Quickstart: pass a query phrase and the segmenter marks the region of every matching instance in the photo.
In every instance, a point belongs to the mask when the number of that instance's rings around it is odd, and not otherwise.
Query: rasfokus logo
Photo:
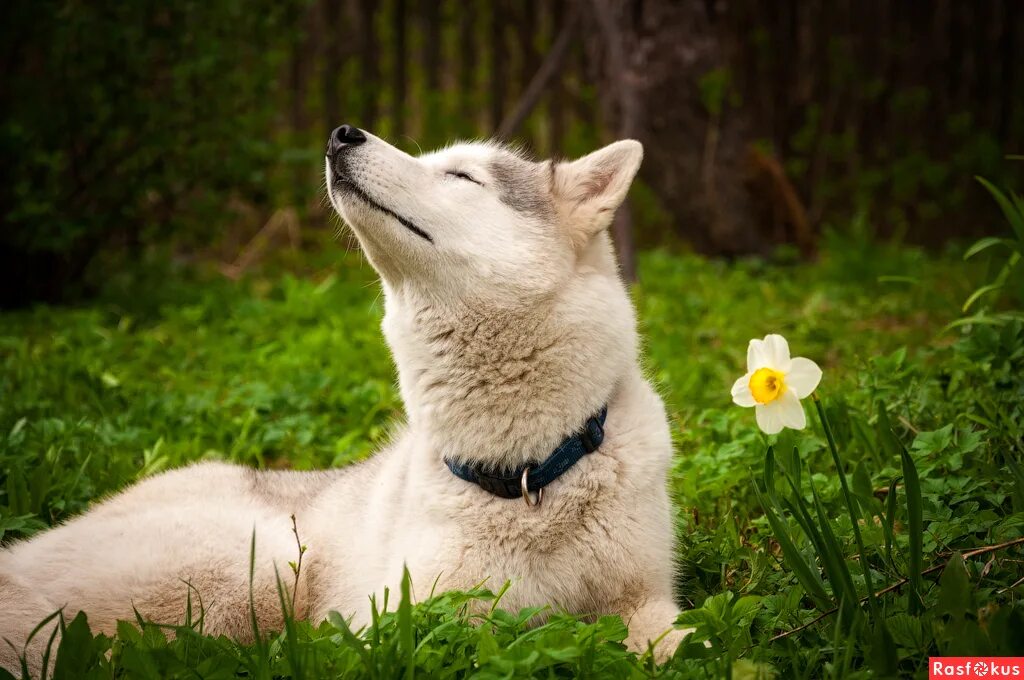
[[[958,678],[962,680],[978,679],[1019,678],[1024,678],[1024,657],[930,657],[929,662],[929,680],[933,680],[937,678]]]

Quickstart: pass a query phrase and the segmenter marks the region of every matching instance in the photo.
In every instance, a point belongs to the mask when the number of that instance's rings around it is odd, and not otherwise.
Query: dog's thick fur
[[[0,552],[0,635],[21,649],[31,628],[60,607],[66,616],[85,610],[93,629],[110,633],[119,619],[133,619],[133,609],[158,622],[182,621],[189,588],[205,610],[205,631],[248,639],[250,541],[255,530],[254,607],[262,629],[282,624],[275,572],[291,587],[289,563],[299,557],[290,515],[307,550],[295,595],[297,615],[319,620],[335,609],[361,626],[369,619],[368,595],[396,588],[407,564],[419,599],[430,591],[513,582],[501,605],[508,609],[544,604],[581,614],[619,613],[630,626],[629,644],[638,651],[660,638],[659,657],[671,652],[686,632],[670,629],[679,611],[673,600],[673,527],[665,480],[672,447],[663,403],[641,373],[632,305],[618,273],[607,229],[642,160],[638,142],[620,141],[574,162],[533,162],[497,144],[467,144],[415,159],[369,134],[365,143],[337,146],[327,160],[329,199],[355,231],[366,255],[380,273],[387,306],[383,329],[396,361],[408,421],[389,446],[364,463],[328,473],[264,472],[224,464],[202,463],[145,480],[59,527]],[[497,497],[451,474],[443,458],[509,468],[546,458],[559,442],[607,403],[604,444],[547,487],[539,507]],[[16,668],[16,653],[0,643],[0,666]],[[37,663],[45,632],[28,649],[30,663]]]

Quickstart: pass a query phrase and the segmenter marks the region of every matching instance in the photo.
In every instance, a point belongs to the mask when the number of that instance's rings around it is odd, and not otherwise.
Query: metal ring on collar
[[[529,469],[528,467],[523,470],[520,482],[521,490],[524,500],[528,507],[532,507],[539,506],[543,499],[543,487],[537,490],[537,496],[536,501],[532,501],[528,487],[528,479]]]

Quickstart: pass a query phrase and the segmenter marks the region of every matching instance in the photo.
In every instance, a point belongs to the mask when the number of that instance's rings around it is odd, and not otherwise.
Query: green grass
[[[432,677],[760,677],[921,677],[928,655],[1024,653],[1024,607],[1020,603],[1024,553],[1019,545],[960,558],[966,552],[1024,536],[1024,326],[1018,321],[943,329],[961,315],[961,304],[982,277],[982,261],[969,270],[958,254],[939,256],[832,235],[817,264],[753,261],[726,263],[656,251],[643,255],[635,295],[645,343],[646,366],[669,405],[677,451],[670,484],[677,503],[679,589],[685,622],[699,631],[663,668],[624,650],[625,627],[616,617],[583,622],[559,614],[541,628],[526,627],[533,611],[503,612],[498,593],[445,593],[412,607],[395,592],[370,630],[350,632],[342,620],[290,622],[285,632],[266,631],[255,646],[203,635],[199,614],[177,629],[125,621],[114,639],[92,635],[82,616],[66,623],[55,670],[62,677],[395,677],[409,673]],[[144,276],[114,277],[103,297],[85,308],[50,308],[0,315],[0,537],[19,539],[87,508],[91,501],[168,467],[207,457],[266,467],[312,468],[342,465],[369,455],[383,442],[400,409],[390,360],[378,329],[381,307],[372,270],[355,256],[328,249],[302,256],[303,266],[269,267],[236,284],[199,269],[155,263]],[[744,372],[746,342],[770,332],[785,334],[795,354],[813,358],[825,369],[819,393],[850,485],[851,516],[823,430],[808,402],[809,429],[768,438],[756,428],[752,410],[732,406],[728,388]],[[875,590],[899,585],[870,605],[850,602],[868,595],[853,525],[859,526]],[[491,615],[473,618],[465,605],[473,597],[492,601]]]

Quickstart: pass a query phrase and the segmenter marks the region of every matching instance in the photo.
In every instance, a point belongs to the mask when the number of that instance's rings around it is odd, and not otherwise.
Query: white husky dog
[[[654,641],[659,659],[671,654],[687,631],[671,628],[679,612],[673,597],[673,521],[665,482],[672,451],[664,405],[640,370],[633,307],[618,272],[607,229],[641,164],[642,148],[638,141],[620,141],[573,162],[535,162],[493,143],[463,144],[416,158],[357,128],[343,126],[332,133],[327,154],[327,187],[331,202],[351,227],[380,276],[387,307],[382,327],[395,359],[408,421],[390,445],[363,464],[325,472],[262,472],[227,464],[203,463],[148,478],[52,531],[0,551],[0,635],[21,649],[33,627],[60,607],[66,617],[85,611],[94,630],[113,632],[117,619],[133,619],[133,609],[158,622],[182,621],[189,589],[203,603],[206,632],[250,638],[250,541],[255,531],[253,602],[262,629],[279,627],[282,619],[275,570],[290,589],[298,552],[291,516],[306,549],[294,595],[296,615],[321,621],[332,609],[362,625],[369,621],[368,595],[396,589],[407,564],[418,597],[440,590],[512,583],[501,604],[509,610],[544,604],[583,615],[619,614],[629,626],[629,646],[641,651]],[[17,654],[0,643],[0,666],[15,667]],[[46,633],[27,647],[31,663],[37,663]]]

